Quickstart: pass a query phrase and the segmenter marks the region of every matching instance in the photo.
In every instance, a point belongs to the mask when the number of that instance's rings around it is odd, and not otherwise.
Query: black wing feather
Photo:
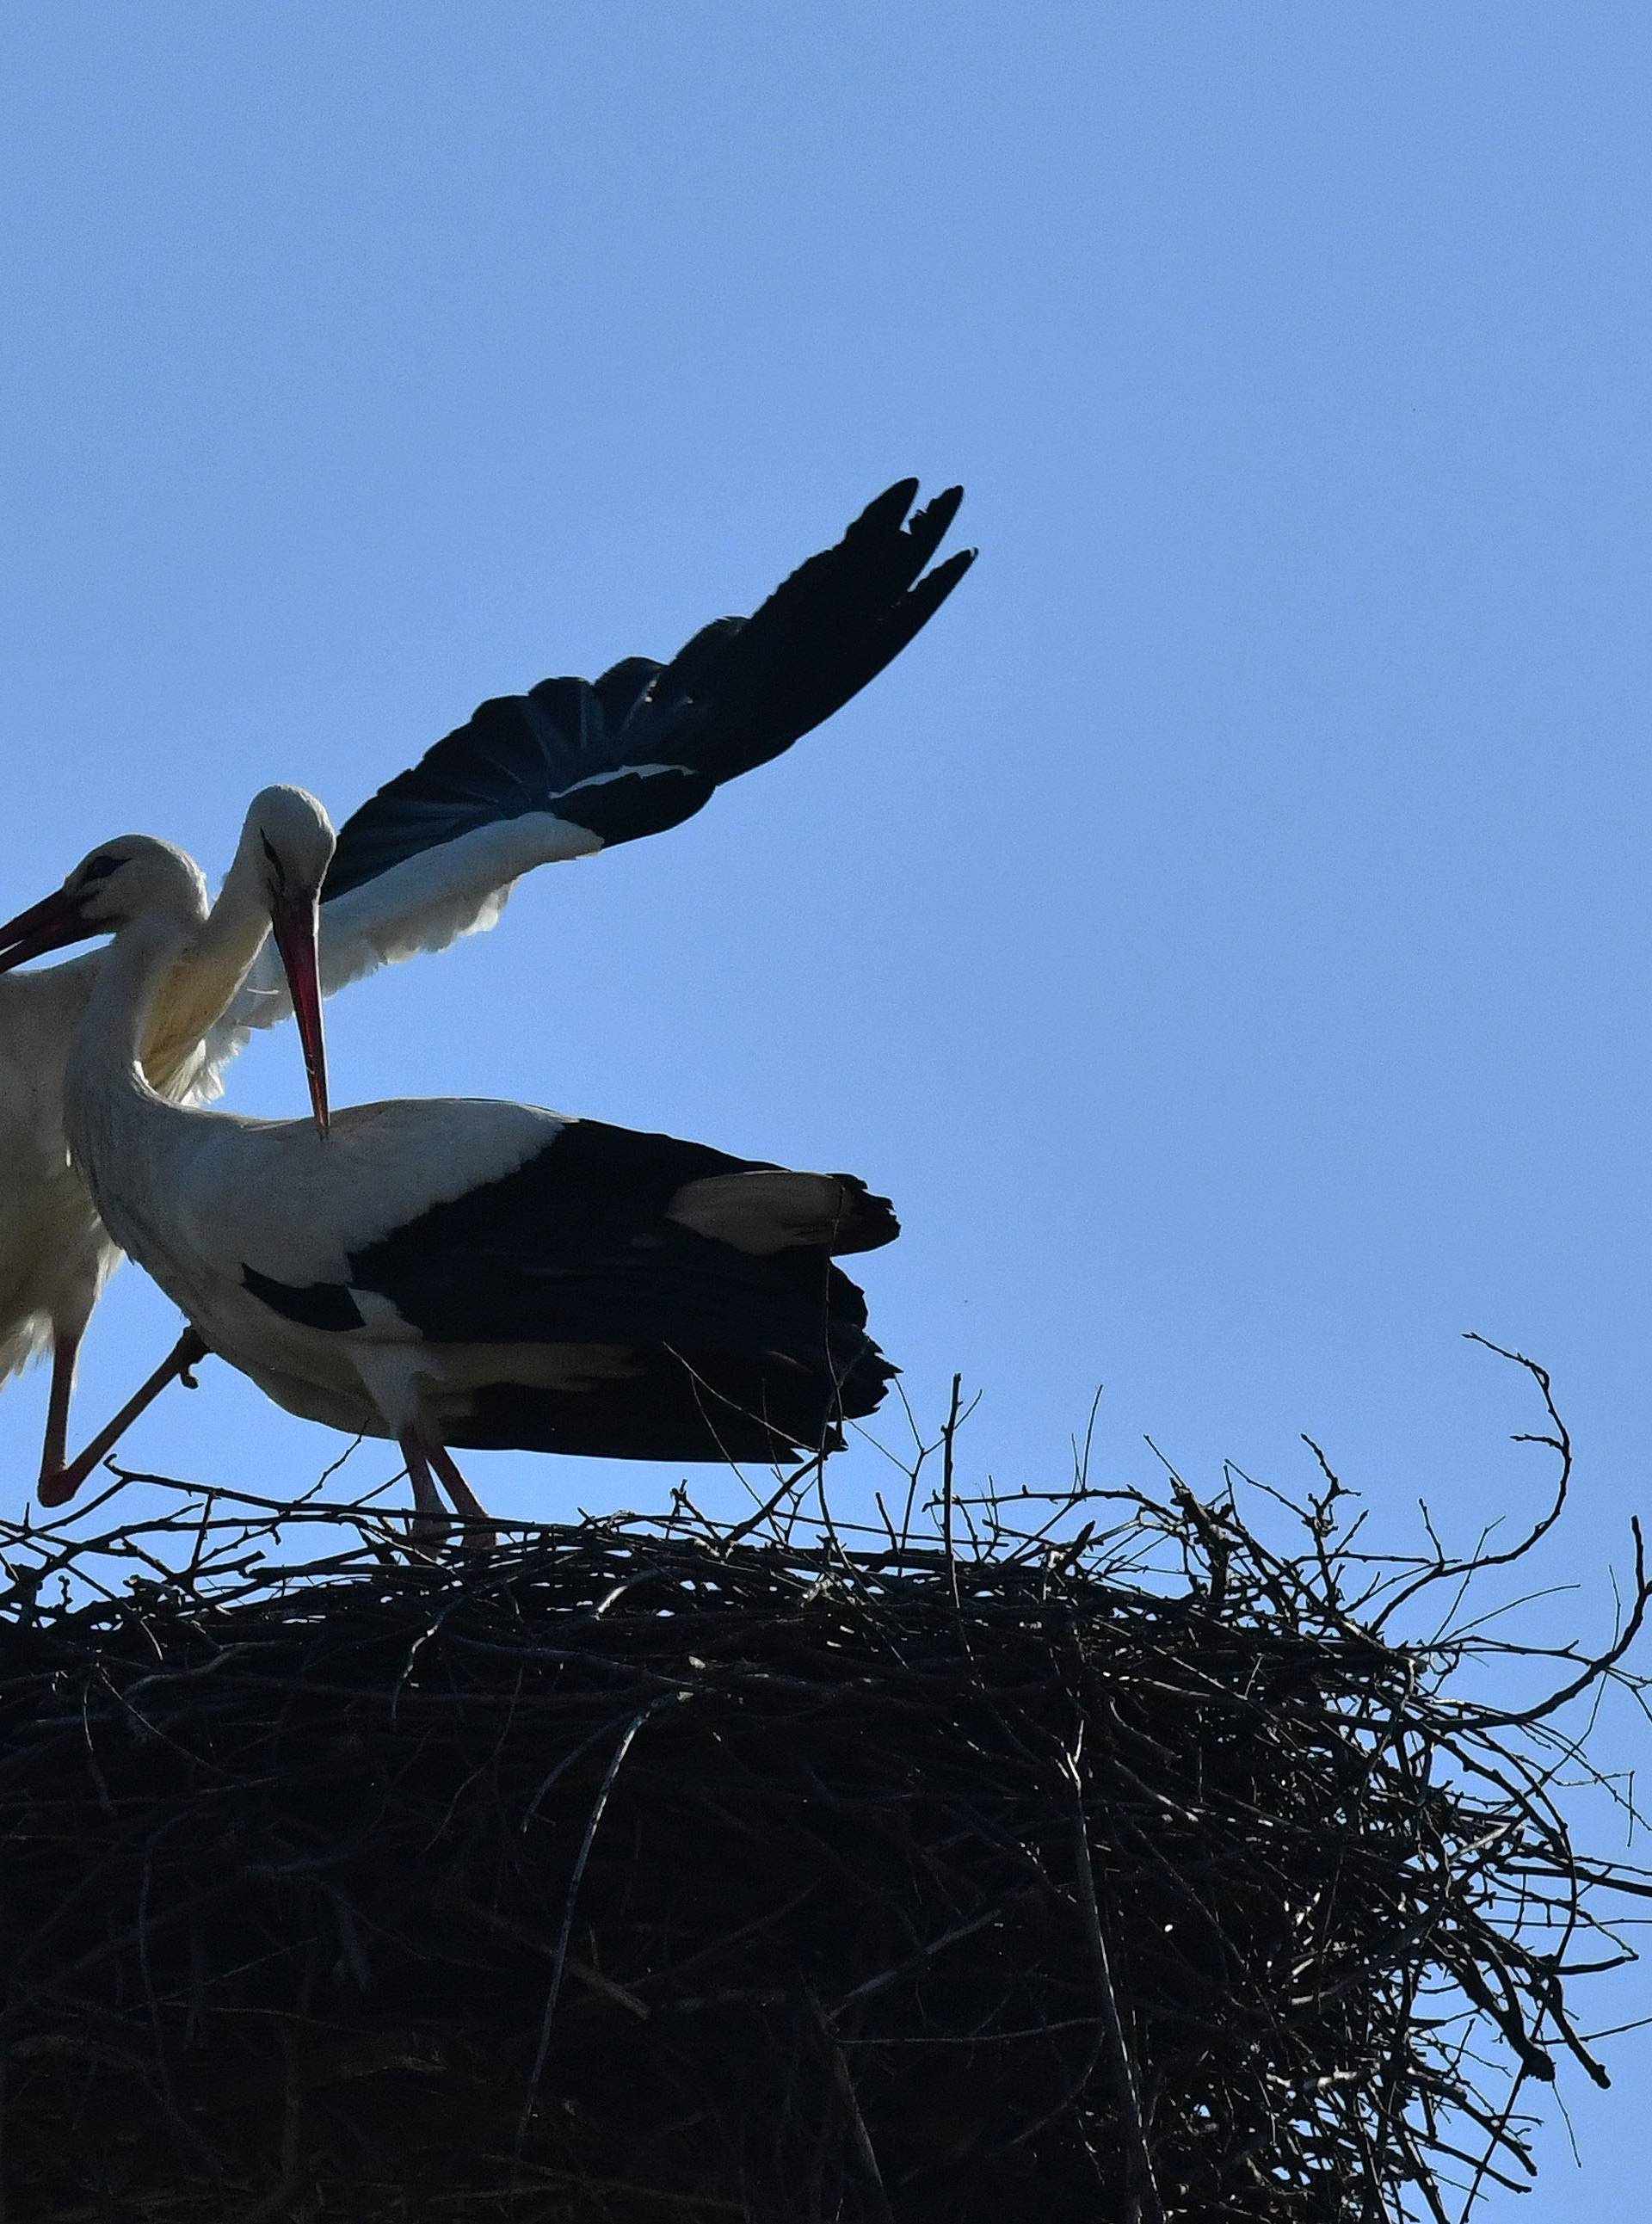
[[[974,559],[968,550],[924,572],[962,501],[962,489],[952,488],[909,516],[918,482],[908,478],[875,499],[835,546],[807,559],[747,619],[725,617],[699,630],[668,663],[630,656],[592,682],[575,678],[547,679],[522,695],[493,698],[345,821],[324,888],[324,903],[366,884],[408,858],[504,819],[541,812],[585,828],[607,845],[663,831],[694,814],[721,783],[771,760],[849,701],[896,657],[939,608]]]
[[[364,1324],[355,1292],[385,1298],[429,1343],[593,1344],[622,1347],[638,1372],[575,1391],[530,1388],[503,1380],[478,1392],[471,1420],[450,1432],[455,1445],[499,1445],[639,1458],[771,1458],[835,1442],[841,1418],[873,1412],[894,1372],[867,1334],[864,1295],[819,1246],[752,1257],[669,1219],[667,1209],[686,1183],[768,1167],[699,1145],[580,1120],[514,1172],[428,1210],[349,1257],[349,1283],[289,1286],[244,1266],[244,1286],[280,1316],[325,1331],[347,1332]],[[845,1248],[890,1240],[897,1227],[888,1204],[842,1175],[858,1197]]]
[[[820,1249],[803,1247],[761,1258],[743,1254],[668,1219],[668,1207],[685,1185],[714,1176],[769,1170],[769,1166],[671,1137],[579,1119],[514,1172],[428,1210],[350,1257],[350,1286],[384,1296],[425,1337],[440,1342],[618,1341],[745,1344],[771,1336],[800,1344],[818,1342],[824,1312],[858,1331],[865,1326],[864,1300]],[[840,1176],[862,1195],[864,1219],[887,1221],[876,1240],[888,1241],[897,1227],[885,1199],[868,1199],[860,1183]]]

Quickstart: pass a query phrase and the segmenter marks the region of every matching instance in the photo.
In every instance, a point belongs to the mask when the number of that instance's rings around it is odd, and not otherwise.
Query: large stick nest
[[[400,1515],[309,1503],[299,1513],[198,1489],[146,1522],[1,1532],[0,1659],[4,2214],[26,2224],[281,2219],[870,2220],[1444,2218],[1528,2163],[1518,2094],[1567,2052],[1600,2075],[1568,2014],[1566,1971],[1624,1958],[1604,1924],[1640,1874],[1579,1857],[1550,1795],[1556,1769],[1579,1766],[1566,1709],[1617,1679],[1647,1588],[1599,1659],[1559,1654],[1551,1689],[1516,1715],[1463,1696],[1464,1669],[1494,1646],[1465,1608],[1421,1652],[1391,1633],[1517,1552],[1378,1561],[1358,1548],[1329,1476],[1283,1550],[1183,1487],[967,1501],[951,1487],[952,1428],[884,1532],[834,1529],[807,1476],[737,1531],[693,1513],[534,1529],[491,1555],[410,1557]]]

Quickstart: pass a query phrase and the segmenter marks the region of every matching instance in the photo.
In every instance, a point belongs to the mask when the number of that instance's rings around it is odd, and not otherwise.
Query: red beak
[[[313,893],[307,896],[278,898],[271,906],[272,929],[291,995],[317,1131],[325,1138],[329,1126],[326,1067],[318,953],[318,896]]]
[[[87,924],[82,917],[79,897],[61,888],[0,926],[0,972],[7,971],[38,956],[110,932],[107,927]]]

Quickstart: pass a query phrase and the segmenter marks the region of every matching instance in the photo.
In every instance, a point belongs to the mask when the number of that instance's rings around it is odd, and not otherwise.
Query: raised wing
[[[523,695],[492,698],[346,820],[323,893],[322,976],[327,994],[376,968],[494,925],[514,880],[535,867],[669,829],[701,808],[718,786],[772,759],[850,700],[895,658],[940,607],[974,559],[964,550],[926,572],[963,498],[954,487],[913,513],[918,482],[908,478],[876,498],[834,546],[806,561],[749,618],[725,617],[701,629],[668,663],[633,656],[596,679],[548,679]],[[288,1011],[274,950],[266,950],[226,1020],[231,1031],[271,1024]]]
[[[701,807],[718,785],[772,759],[846,703],[902,650],[943,601],[973,559],[965,551],[921,578],[961,502],[961,489],[951,489],[908,520],[917,482],[901,481],[870,504],[836,546],[806,562],[749,619],[723,618],[703,629],[666,665],[642,656],[625,659],[593,683],[569,677],[542,681],[526,695],[494,698],[382,790],[343,825],[323,900],[332,905],[414,858],[427,859],[501,823],[548,816],[588,838],[580,848],[607,846],[674,826]]]

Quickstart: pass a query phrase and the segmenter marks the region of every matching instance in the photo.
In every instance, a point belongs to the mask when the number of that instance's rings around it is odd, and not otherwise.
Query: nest
[[[1641,1873],[1579,1855],[1551,1791],[1580,1761],[1567,1712],[1617,1679],[1649,1598],[1643,1573],[1617,1640],[1594,1660],[1560,1655],[1549,1688],[1516,1715],[1465,1697],[1464,1671],[1496,1646],[1469,1618],[1465,1589],[1537,1544],[1562,1504],[1570,1451],[1549,1404],[1560,1482],[1548,1514],[1509,1552],[1375,1559],[1329,1473],[1282,1546],[1246,1524],[1234,1488],[1203,1505],[1184,1487],[965,1499],[952,1481],[953,1418],[877,1531],[835,1526],[809,1473],[731,1529],[693,1510],[528,1530],[488,1555],[412,1557],[399,1513],[309,1501],[296,1510],[177,1484],[176,1510],[139,1523],[1,1532],[0,1660],[4,2215],[34,2224],[511,2217],[524,2224],[798,2224],[989,2220],[1445,2218],[1530,2168],[1520,2095],[1567,2053],[1603,2077],[1567,2003],[1567,1971],[1626,1957],[1608,1924]],[[1436,1595],[1459,1602],[1423,1651],[1395,1635]]]

